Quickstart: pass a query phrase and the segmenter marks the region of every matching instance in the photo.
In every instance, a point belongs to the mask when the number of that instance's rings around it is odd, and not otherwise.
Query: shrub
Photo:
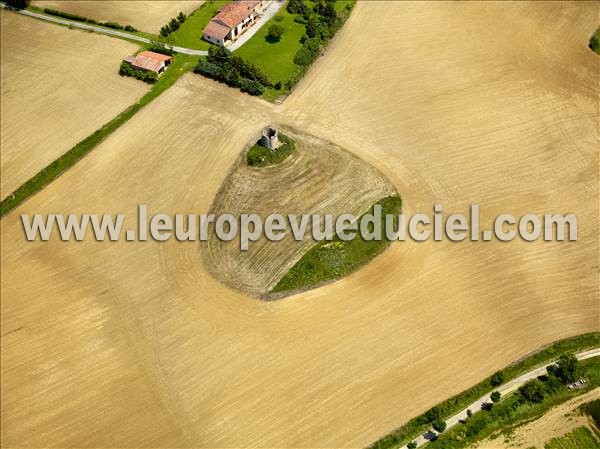
[[[276,24],[272,24],[268,29],[268,33],[266,37],[266,40],[270,43],[275,43],[280,41],[285,31],[285,29],[281,26]]]
[[[153,41],[150,45],[149,50],[155,52],[163,54],[169,56],[173,56],[175,53],[171,48],[167,47],[167,45],[161,42],[155,41]]]
[[[138,31],[137,29],[130,25],[125,25],[124,28],[124,30],[130,32],[134,32]]]
[[[492,402],[496,403],[500,401],[501,397],[501,393],[497,391],[493,391],[495,392],[492,392],[490,397],[492,401]]]
[[[441,433],[446,429],[446,423],[443,419],[439,419],[432,423],[433,428],[438,432]]]
[[[413,441],[412,441],[407,444],[407,449],[416,449],[417,447],[417,443]]]
[[[284,17],[281,15],[277,15],[273,17],[276,22],[280,22],[284,20]]]
[[[301,16],[295,16],[294,18],[294,22],[301,24],[307,24],[307,19],[300,15]]]
[[[599,54],[600,54],[600,29],[598,29],[595,34],[594,34],[590,40],[589,47],[595,52]]]
[[[257,82],[258,81],[250,80],[242,77],[239,81],[239,87],[242,92],[250,93],[250,95],[257,96],[261,95],[264,91],[264,86]]]
[[[468,418],[470,418],[471,417],[473,413],[472,413],[471,409],[467,409],[466,413]]]
[[[308,66],[312,64],[320,54],[320,43],[318,39],[312,38],[313,39],[308,39],[304,42],[303,46],[299,49],[294,58],[294,63],[300,66]]]
[[[113,29],[123,30],[125,27],[115,22],[104,22],[100,25]]]
[[[490,380],[490,384],[494,387],[501,385],[504,381],[505,376],[503,371],[498,371],[492,376]]]
[[[176,18],[180,25],[184,23],[187,18],[187,15],[180,11],[177,17],[178,18]]]
[[[308,9],[304,2],[301,0],[289,0],[287,4],[286,9],[290,14],[298,14],[303,15],[307,13]]]
[[[481,404],[481,409],[485,411],[491,411],[493,407],[493,403],[487,402],[485,402]]]
[[[273,86],[275,90],[281,90],[282,86],[282,82],[280,81],[279,81],[278,82],[273,85],[275,86]]]
[[[133,77],[149,84],[154,84],[158,80],[158,76],[155,72],[135,69],[128,63],[123,61],[120,67],[119,74],[122,76],[126,76]]]
[[[31,1],[32,0],[5,0],[6,4],[11,7],[19,9],[24,9],[28,7]]]
[[[545,394],[545,387],[543,383],[538,379],[533,379],[522,385],[519,389],[520,394],[529,402],[538,403],[543,401]]]
[[[86,22],[89,20],[85,17],[78,15],[60,11],[49,8],[45,8],[43,9],[44,13],[64,18],[75,21]]]

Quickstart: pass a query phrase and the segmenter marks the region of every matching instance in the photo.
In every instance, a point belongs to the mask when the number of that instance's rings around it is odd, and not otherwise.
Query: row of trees
[[[482,403],[482,410],[487,413],[472,414],[471,410],[467,410],[467,418],[461,422],[464,426],[453,437],[437,443],[440,447],[453,447],[456,438],[463,439],[477,435],[493,422],[503,420],[512,416],[520,406],[526,403],[534,404],[542,402],[545,398],[558,392],[564,385],[574,382],[578,376],[578,361],[574,355],[568,354],[561,356],[556,364],[548,365],[547,374],[527,382],[519,388],[518,394],[512,395],[500,404],[501,393],[497,391],[492,392],[490,396],[491,402]],[[446,424],[439,408],[434,407],[424,414],[424,420],[429,423],[439,433],[445,432]],[[494,386],[500,386],[504,381],[504,373],[500,371],[492,376],[490,383]],[[406,446],[410,449],[416,449],[416,442],[411,442]]]
[[[178,16],[174,18],[171,18],[168,24],[163,26],[160,30],[160,34],[162,37],[166,37],[170,34],[178,30],[185,21],[187,19],[187,15],[182,12],[179,12]]]
[[[200,60],[194,71],[210,78],[224,83],[232,87],[236,87],[243,91],[252,95],[261,95],[266,87],[274,87],[262,70],[255,65],[238,56],[232,55],[225,47],[210,47],[208,53],[206,60]]]
[[[132,32],[139,31],[131,25],[122,25],[116,22],[110,22],[112,21],[104,22],[98,21],[92,18],[88,18],[84,16],[79,15],[57,10],[49,8],[43,8],[44,13],[64,18],[75,21],[82,22],[94,25],[98,25],[113,29],[122,30]]]

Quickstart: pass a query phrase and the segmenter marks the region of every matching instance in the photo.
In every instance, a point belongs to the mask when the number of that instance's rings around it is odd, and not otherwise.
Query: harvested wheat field
[[[246,162],[246,151],[241,155],[232,172],[226,179],[210,210],[216,216],[227,213],[237,216],[244,214],[257,214],[264,219],[273,213],[308,214],[331,214],[336,217],[344,213],[352,214],[357,217],[364,213],[378,200],[397,193],[389,182],[375,169],[344,150],[328,142],[284,128],[286,134],[296,142],[296,149],[286,160],[272,167],[259,168],[249,167]],[[269,241],[264,235],[257,242],[251,242],[247,251],[240,251],[239,238],[228,242],[221,241],[212,234],[202,252],[205,269],[226,285],[254,296],[265,296],[315,242],[309,237],[313,226],[309,226],[305,239],[296,242],[290,232],[279,242]]]
[[[32,5],[44,8],[50,8],[75,14],[101,21],[112,21],[125,25],[129,24],[142,31],[157,34],[162,26],[168,23],[171,17],[175,17],[180,11],[188,14],[198,8],[205,1],[201,0],[79,0],[75,1],[69,0],[33,0]]]
[[[361,2],[326,54],[282,106],[273,106],[192,74],[183,78],[60,178],[3,219],[1,241],[2,287],[1,433],[3,447],[362,447],[438,402],[470,386],[514,360],[558,338],[598,330],[598,133],[599,59],[586,45],[598,22],[598,3],[449,3]],[[204,270],[199,243],[157,242],[24,242],[19,213],[129,213],[124,226],[133,228],[137,204],[147,202],[151,213],[206,213],[242,148],[271,122],[290,126],[349,150],[385,175],[401,195],[406,212],[431,211],[437,201],[448,212],[465,212],[472,201],[482,205],[482,228],[499,212],[572,212],[578,216],[578,243],[398,242],[362,269],[341,281],[276,302],[260,302],[224,286]],[[443,29],[443,46],[436,38]]]
[[[472,447],[472,449],[494,449],[529,448],[534,447],[543,448],[546,443],[553,438],[562,436],[578,427],[584,426],[593,430],[596,426],[591,418],[578,409],[585,403],[600,399],[600,389],[597,388],[587,393],[572,399],[551,409],[537,420],[515,428],[509,439],[502,436],[492,439],[488,439]]]
[[[138,50],[136,45],[106,37],[68,29],[17,15],[3,10],[1,14],[1,116],[1,144],[2,150],[0,195],[3,199],[39,171],[133,103],[148,90],[147,85],[136,80],[119,77],[118,70],[121,58]]]

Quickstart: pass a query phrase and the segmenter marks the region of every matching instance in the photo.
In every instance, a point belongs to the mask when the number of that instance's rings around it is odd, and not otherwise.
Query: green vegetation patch
[[[64,172],[132,117],[142,108],[148,104],[170,87],[186,72],[193,68],[197,58],[185,55],[176,55],[172,63],[165,72],[145,95],[141,99],[90,135],[28,180],[15,191],[0,202],[0,217],[4,216],[28,198],[41,190]]]
[[[304,25],[294,22],[294,15],[287,12],[285,8],[281,8],[277,15],[269,21],[247,42],[240,48],[235,53],[260,67],[277,88],[269,88],[263,93],[263,98],[272,101],[284,93],[285,85],[297,69],[293,58],[302,45],[300,41],[305,32]],[[280,26],[283,30],[278,42],[270,42],[269,35],[269,30],[272,25]],[[275,19],[281,17],[284,19]]]
[[[600,54],[600,28],[598,28],[595,33],[592,37],[590,41],[589,46],[592,50],[598,54]]]
[[[366,241],[360,234],[351,241],[342,241],[336,234],[331,241],[319,242],[304,255],[282,278],[272,291],[274,293],[298,289],[304,289],[343,277],[355,271],[381,253],[390,244],[386,239]],[[384,232],[385,228],[385,214],[394,214],[394,229],[397,225],[397,217],[401,209],[401,200],[399,196],[395,195],[383,199],[374,204],[368,213],[372,214],[376,205],[382,206],[382,221],[374,225]]]
[[[475,442],[501,431],[507,431],[518,425],[538,418],[552,408],[576,396],[583,394],[600,385],[600,358],[596,357],[577,363],[577,374],[587,379],[586,387],[569,390],[558,378],[551,374],[541,376],[526,383],[516,392],[497,404],[490,404],[483,410],[472,415],[472,417],[454,427],[447,432],[442,434],[427,446],[431,449],[455,449],[468,447]],[[588,448],[594,448],[598,446],[582,446]]]
[[[467,390],[440,403],[425,413],[414,418],[388,435],[373,443],[370,447],[374,449],[385,449],[399,447],[409,442],[429,429],[435,420],[441,417],[449,417],[465,408],[475,401],[501,384],[509,381],[537,367],[557,359],[564,353],[577,352],[592,348],[600,347],[600,332],[594,332],[559,341],[505,368]]]
[[[283,144],[275,150],[268,149],[262,146],[258,143],[248,150],[246,157],[248,166],[257,167],[257,168],[269,166],[277,164],[286,159],[295,149],[296,144],[294,140],[287,136],[279,132],[279,139]]]
[[[226,0],[210,0],[202,4],[202,5],[188,16],[186,20],[181,24],[177,30],[170,33],[168,39],[168,43],[177,46],[199,50],[208,50],[212,44],[202,40],[203,30],[208,23],[228,1]]]
[[[575,429],[571,432],[561,437],[553,438],[544,445],[545,449],[600,449],[600,440],[586,427],[581,426]]]

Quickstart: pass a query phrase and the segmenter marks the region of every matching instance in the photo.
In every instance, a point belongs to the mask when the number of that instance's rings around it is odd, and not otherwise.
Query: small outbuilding
[[[151,71],[159,74],[163,73],[172,61],[172,57],[170,56],[155,52],[149,51],[144,51],[135,56],[130,56],[124,59],[124,62],[130,64],[133,69],[140,70]]]

